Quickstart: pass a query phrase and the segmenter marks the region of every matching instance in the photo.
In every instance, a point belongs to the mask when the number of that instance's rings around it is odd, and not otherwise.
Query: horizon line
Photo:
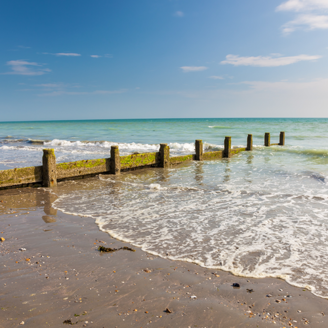
[[[76,121],[80,122],[87,121],[110,121],[133,120],[171,120],[194,119],[328,119],[328,117],[257,117],[253,116],[255,117],[191,117],[169,118],[126,118],[104,119],[65,119],[43,120],[35,120],[11,121],[13,120],[7,121],[0,121],[0,125],[2,123],[21,123],[44,122],[72,122]]]

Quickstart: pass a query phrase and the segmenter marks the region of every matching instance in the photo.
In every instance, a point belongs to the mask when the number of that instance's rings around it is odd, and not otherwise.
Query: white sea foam
[[[324,175],[311,171],[285,170],[279,159],[269,165],[268,160],[268,152],[261,151],[256,158],[250,153],[226,162],[217,161],[192,164],[185,168],[163,171],[163,175],[152,172],[115,177],[105,176],[99,181],[84,187],[83,182],[71,193],[60,194],[55,206],[64,211],[94,218],[101,229],[109,233],[114,237],[140,247],[145,251],[175,260],[190,261],[206,267],[223,269],[238,275],[252,277],[280,277],[297,286],[309,288],[316,295],[328,298],[328,189]],[[266,166],[263,170],[263,160]]]
[[[76,141],[71,141],[54,139],[54,140],[45,143],[46,146],[59,146],[65,148],[88,149],[92,148],[96,151],[100,149],[110,149],[111,146],[118,145],[121,152],[126,152],[130,153],[135,152],[155,152],[159,151],[160,144],[152,144],[130,143],[122,143],[103,141],[88,142]],[[171,151],[176,152],[190,152],[194,151],[194,144],[190,143],[171,143],[169,144]]]

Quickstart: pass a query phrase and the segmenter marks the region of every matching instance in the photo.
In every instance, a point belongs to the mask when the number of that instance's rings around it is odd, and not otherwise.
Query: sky
[[[211,117],[328,117],[328,0],[231,0],[227,1],[209,0],[55,0],[12,0],[0,2],[0,121],[99,119]]]

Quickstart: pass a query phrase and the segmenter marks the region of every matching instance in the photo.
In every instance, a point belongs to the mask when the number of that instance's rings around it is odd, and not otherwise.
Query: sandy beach
[[[43,189],[26,188],[0,191],[1,214],[0,219],[0,236],[5,239],[0,245],[1,256],[0,277],[0,327],[17,327],[22,325],[30,327],[63,327],[71,325],[78,327],[215,327],[327,327],[327,300],[314,296],[307,290],[294,287],[279,279],[268,278],[262,279],[252,279],[234,276],[229,273],[217,270],[206,269],[194,264],[164,259],[150,255],[128,244],[116,240],[98,229],[97,225],[91,219],[64,214],[52,208],[51,203],[56,198]],[[111,253],[102,253],[97,250],[99,246],[117,248],[128,246],[136,251],[122,250]],[[240,288],[234,288],[232,284],[239,284]]]

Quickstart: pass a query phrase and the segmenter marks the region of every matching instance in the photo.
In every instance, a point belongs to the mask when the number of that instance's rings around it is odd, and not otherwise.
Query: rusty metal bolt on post
[[[56,159],[54,149],[43,149],[43,154],[42,161],[43,165],[42,170],[42,185],[45,187],[53,187],[57,186],[57,178]]]

